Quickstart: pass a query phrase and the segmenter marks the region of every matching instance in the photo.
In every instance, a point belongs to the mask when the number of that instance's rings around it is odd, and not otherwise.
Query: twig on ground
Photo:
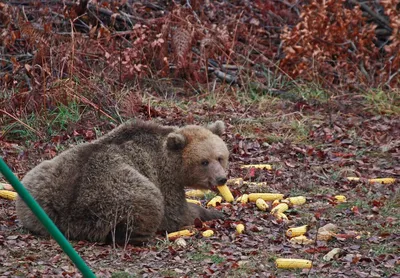
[[[363,10],[369,14],[380,23],[382,27],[392,32],[392,28],[390,27],[390,23],[382,16],[374,12],[366,3],[357,1],[358,0],[350,0],[350,2],[356,5],[360,5],[360,6]]]
[[[21,120],[4,110],[0,109],[0,113],[2,113],[8,116],[18,122],[22,125],[36,134],[37,134],[41,139],[42,137],[39,131],[36,130],[25,123],[21,121]]]

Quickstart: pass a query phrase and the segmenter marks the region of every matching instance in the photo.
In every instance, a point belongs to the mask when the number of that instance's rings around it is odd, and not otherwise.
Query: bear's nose
[[[227,182],[227,178],[223,177],[218,177],[216,181],[217,181],[217,185],[223,185]]]

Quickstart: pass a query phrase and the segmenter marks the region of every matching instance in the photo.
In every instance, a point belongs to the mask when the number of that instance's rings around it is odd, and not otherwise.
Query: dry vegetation
[[[176,125],[224,120],[229,127],[225,137],[231,151],[230,177],[241,177],[248,181],[267,182],[263,188],[236,186],[231,188],[235,197],[245,192],[258,191],[279,192],[288,196],[305,195],[308,203],[288,210],[289,223],[278,221],[268,213],[258,211],[254,204],[220,206],[227,216],[226,220],[207,223],[215,232],[215,237],[203,238],[200,232],[205,229],[197,223],[197,234],[186,241],[185,248],[168,241],[161,235],[147,246],[118,248],[85,242],[73,242],[74,246],[99,277],[289,277],[399,277],[399,216],[400,140],[400,2],[395,0],[375,1],[210,1],[102,1],[13,0],[0,3],[0,154],[20,178],[39,161],[53,157],[73,144],[92,140],[129,118],[136,117]],[[77,277],[79,273],[54,241],[27,234],[16,219],[14,202],[0,198],[0,277]],[[291,244],[285,234],[287,227],[307,224],[311,227],[307,235],[315,239],[317,229],[327,223],[338,224],[340,237],[307,245]],[[277,270],[273,261],[279,257],[312,259],[315,266],[310,270]],[[346,181],[347,175],[365,178],[392,177],[397,179],[395,183],[385,185]],[[273,171],[244,171],[239,166],[248,163],[271,163]],[[329,262],[322,258],[335,247],[342,251]],[[236,223],[244,223],[247,231],[240,236],[234,232]],[[348,202],[339,204],[331,198],[337,194],[346,195]]]

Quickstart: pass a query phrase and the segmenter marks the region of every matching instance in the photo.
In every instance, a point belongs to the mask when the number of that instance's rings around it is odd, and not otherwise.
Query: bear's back
[[[123,124],[107,134],[92,142],[80,144],[67,150],[50,160],[44,161],[28,172],[22,181],[28,190],[32,192],[34,196],[39,197],[45,195],[54,197],[63,196],[63,200],[60,200],[60,206],[72,201],[79,192],[82,186],[90,190],[99,190],[97,185],[90,183],[91,177],[96,176],[100,177],[108,175],[108,165],[117,161],[124,163],[134,168],[139,172],[154,182],[157,180],[157,170],[163,162],[161,156],[162,147],[165,136],[172,132],[176,128],[162,126],[152,123],[137,121],[131,121]]]

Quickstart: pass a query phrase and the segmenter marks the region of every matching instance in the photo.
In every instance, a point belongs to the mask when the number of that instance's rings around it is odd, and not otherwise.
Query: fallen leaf
[[[342,250],[339,248],[333,248],[331,251],[326,254],[323,258],[323,260],[328,261],[332,260],[335,257],[339,256],[339,254],[340,254]]]

